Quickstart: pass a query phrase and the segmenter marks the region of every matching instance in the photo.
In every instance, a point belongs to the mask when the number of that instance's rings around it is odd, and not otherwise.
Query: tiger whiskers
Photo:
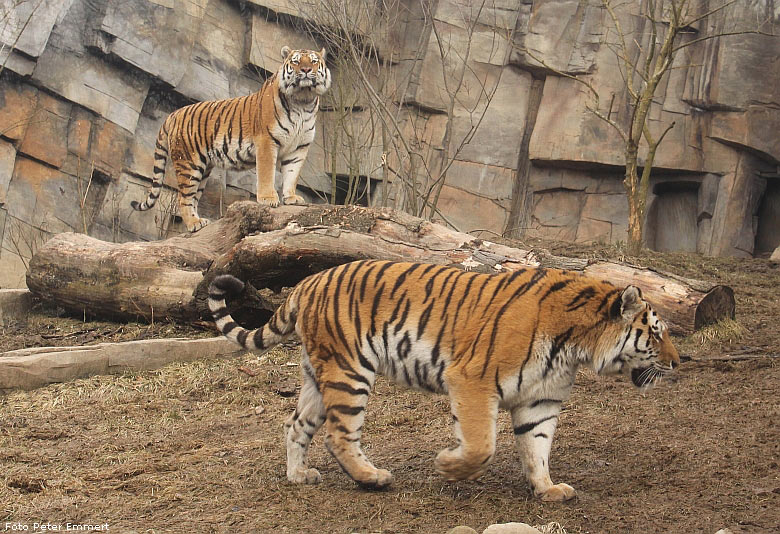
[[[670,373],[672,369],[657,363],[656,363],[642,371],[637,380],[637,385],[643,389],[652,387],[662,380],[666,375]]]
[[[638,382],[639,387],[643,388],[648,387],[651,383],[654,377],[654,367],[648,367],[639,375]]]

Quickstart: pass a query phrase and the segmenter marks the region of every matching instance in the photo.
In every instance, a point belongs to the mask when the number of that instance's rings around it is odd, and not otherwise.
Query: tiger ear
[[[323,47],[320,52],[320,55],[322,59],[322,61],[325,61],[327,56],[327,53],[325,48]]]
[[[625,319],[630,320],[643,309],[643,304],[641,290],[637,287],[632,285],[627,287],[616,301],[620,303],[620,315]]]
[[[291,51],[291,47],[284,45],[281,50],[282,59],[285,60],[286,60],[289,55]]]

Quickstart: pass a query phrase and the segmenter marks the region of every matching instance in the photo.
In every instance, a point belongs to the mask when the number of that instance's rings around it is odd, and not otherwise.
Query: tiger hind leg
[[[570,485],[563,483],[553,484],[549,474],[549,456],[552,440],[557,427],[557,418],[560,411],[560,402],[537,402],[527,406],[516,406],[511,411],[516,443],[526,477],[533,488],[535,495],[546,501],[565,501],[574,497],[576,492]]]
[[[371,489],[381,489],[392,483],[393,477],[389,471],[376,468],[367,458],[361,448],[360,442],[367,400],[375,377],[374,371],[363,368],[357,373],[346,373],[334,364],[331,374],[321,381],[321,387],[326,413],[326,435],[325,442],[326,446],[345,472],[360,486]],[[337,360],[333,357],[330,361]]]
[[[202,185],[207,177],[204,172],[204,169],[185,162],[175,162],[175,168],[177,176],[179,188],[179,212],[189,232],[196,232],[205,226],[209,223],[208,219],[203,219],[198,216],[197,209],[199,194],[202,190]]]
[[[317,383],[314,377],[314,370],[311,365],[304,349],[303,364],[302,362],[303,384],[295,412],[284,424],[285,444],[287,448],[287,480],[299,484],[318,484],[321,478],[319,471],[308,466],[307,459],[311,440],[325,421],[325,407],[322,403],[322,395],[317,387]]]
[[[213,167],[207,167],[203,172],[198,187],[197,191],[193,199],[193,208],[196,215],[198,214],[199,201],[202,195],[211,172]],[[199,217],[200,221],[201,229],[212,222],[208,219],[203,217]],[[190,231],[196,231],[195,229]]]
[[[481,384],[474,383],[470,384],[464,380],[459,383],[449,383],[448,387],[454,424],[454,431],[458,444],[438,453],[434,463],[436,471],[447,480],[473,480],[481,476],[494,458],[496,438],[496,422],[498,410],[497,398],[485,391]]]

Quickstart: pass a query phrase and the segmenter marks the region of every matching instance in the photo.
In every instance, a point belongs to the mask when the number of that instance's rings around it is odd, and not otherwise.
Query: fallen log
[[[156,242],[107,243],[81,234],[59,234],[43,246],[31,260],[26,284],[37,297],[77,312],[127,319],[141,317],[146,319],[167,318],[187,322],[210,318],[206,305],[207,286],[216,274],[231,273],[261,292],[248,291],[242,301],[235,302],[235,308],[244,310],[235,317],[251,326],[263,322],[282,298],[279,292],[318,270],[358,259],[386,259],[429,262],[485,272],[512,271],[524,266],[554,267],[578,271],[622,285],[632,283],[639,286],[676,333],[686,334],[704,325],[734,315],[734,292],[726,286],[709,286],[703,282],[682,279],[635,266],[562,257],[485,241],[391,209],[321,205],[269,208],[250,202],[232,203],[224,217],[196,233]]]
[[[217,224],[210,225],[194,235],[188,234],[156,242],[109,243],[79,233],[65,233],[56,235],[38,250],[31,261],[27,277],[27,285],[31,292],[44,300],[74,312],[121,319],[141,317],[149,321],[159,318],[170,318],[188,321],[198,317],[192,296],[193,291],[215,259],[229,250],[245,236],[256,231],[276,228],[277,222],[249,203],[235,205]]]
[[[735,301],[733,289],[728,286],[707,284],[703,282],[662,273],[649,269],[640,269],[629,265],[610,262],[599,262],[588,266],[583,270],[586,275],[606,279],[619,286],[636,285],[645,291],[647,297],[659,312],[674,334],[687,334],[704,326],[715,323],[722,319],[733,319],[735,314]]]

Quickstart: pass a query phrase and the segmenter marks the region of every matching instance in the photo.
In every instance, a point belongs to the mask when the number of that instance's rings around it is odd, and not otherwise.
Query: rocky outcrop
[[[657,133],[672,122],[676,124],[663,143],[656,157],[648,208],[647,245],[660,250],[685,250],[714,255],[749,255],[755,252],[756,233],[766,232],[772,221],[759,216],[759,206],[768,178],[762,178],[760,173],[774,170],[780,157],[775,131],[780,125],[780,110],[775,89],[755,81],[762,76],[774,80],[780,79],[779,46],[778,41],[758,35],[746,34],[710,40],[683,50],[665,86],[660,89],[649,127]],[[625,200],[620,197],[622,151],[614,130],[584,109],[588,96],[583,87],[571,79],[546,76],[544,95],[530,145],[530,158],[540,170],[529,177],[534,195],[534,215],[528,233],[535,235],[610,242],[626,240]],[[590,79],[601,95],[601,106],[619,122],[626,119],[625,93],[613,53],[606,47],[593,47],[593,41],[576,46],[568,59],[559,57],[573,37],[557,42],[559,32],[545,34],[552,43],[534,45],[546,63],[570,72],[594,72]],[[773,10],[771,2],[740,3],[709,21],[713,28],[698,31],[727,31],[733,27],[751,28]],[[603,33],[603,24],[582,13],[578,36]],[[571,209],[561,210],[567,221],[550,218],[549,206],[562,202]],[[533,3],[541,11],[556,4],[560,14],[577,2]],[[561,174],[561,182],[553,189],[546,183],[548,174]],[[702,33],[694,33],[686,39],[694,39]],[[775,226],[775,244],[780,234]],[[775,8],[774,28],[778,24]],[[588,202],[596,209],[587,210]],[[530,28],[536,19],[531,15]]]
[[[417,159],[412,167],[397,166],[404,180],[420,179],[419,168],[448,170],[438,196],[440,216],[463,231],[616,243],[626,240],[627,204],[622,187],[622,151],[614,130],[585,109],[589,98],[582,86],[559,73],[586,76],[601,94],[601,110],[619,122],[628,120],[626,97],[607,32],[608,19],[596,3],[577,0],[538,0],[473,2],[400,0],[395,18],[372,17],[364,2],[343,0],[343,13],[353,24],[354,39],[375,44],[383,70],[366,74],[394,87],[386,101],[398,107],[398,131],[379,122],[364,97],[354,95],[355,80],[336,71],[333,98],[324,104],[318,135],[301,179],[307,198],[345,198],[349,183],[370,184],[371,203],[400,202],[386,163],[395,163],[387,145],[401,134],[410,140]],[[169,112],[190,102],[249,94],[279,65],[281,45],[322,47],[302,30],[319,4],[305,0],[50,0],[43,2],[25,1],[0,9],[0,61],[0,287],[20,286],[31,252],[53,233],[76,230],[109,241],[152,240],[183,229],[172,217],[174,193],[167,189],[154,213],[133,213],[128,202],[143,198],[151,181],[153,148],[159,126]],[[648,211],[647,246],[661,250],[685,250],[714,255],[770,254],[780,243],[780,162],[779,41],[752,33],[704,41],[685,49],[659,91],[649,126],[655,133],[676,122],[657,154]],[[764,31],[778,33],[777,1],[740,1],[690,31],[686,39],[765,21]],[[202,200],[202,213],[216,219],[233,200],[253,198],[255,175],[215,170]],[[351,137],[338,128],[345,107],[353,112]],[[624,21],[639,35],[647,35],[636,13]]]

